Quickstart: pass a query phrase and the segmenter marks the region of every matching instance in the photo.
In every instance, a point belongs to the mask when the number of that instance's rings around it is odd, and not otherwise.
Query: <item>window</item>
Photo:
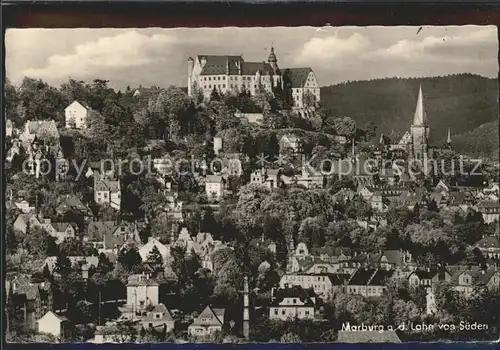
[[[310,315],[310,311],[306,310],[305,313],[306,316]]]
[[[155,315],[158,320],[161,316],[160,314],[159,314],[157,314]]]
[[[211,81],[211,77],[208,77],[208,80]]]
[[[293,300],[293,304],[296,304],[297,303],[297,299],[294,298]]]
[[[278,315],[278,310],[276,307],[274,310],[274,315]]]
[[[226,85],[224,84],[221,86],[224,88],[226,88]]]
[[[286,310],[284,308],[282,311],[282,315],[285,315],[286,314]]]

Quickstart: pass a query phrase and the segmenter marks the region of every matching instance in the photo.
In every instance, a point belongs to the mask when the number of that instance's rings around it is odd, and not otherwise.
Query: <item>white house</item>
[[[65,120],[66,128],[71,128],[82,129],[87,128],[87,119],[90,108],[84,104],[79,102],[75,100],[70,105],[65,108]]]
[[[223,181],[222,176],[218,175],[208,175],[206,176],[205,187],[206,193],[209,200],[220,200],[222,196],[223,192]]]
[[[66,317],[59,316],[51,311],[49,311],[37,321],[37,328],[39,333],[47,333],[52,335],[57,338],[69,338],[71,334],[71,326],[69,321]]]
[[[189,335],[197,337],[205,337],[218,331],[222,331],[222,328],[224,324],[224,319],[225,309],[214,309],[207,305],[204,310],[200,314],[188,328]]]

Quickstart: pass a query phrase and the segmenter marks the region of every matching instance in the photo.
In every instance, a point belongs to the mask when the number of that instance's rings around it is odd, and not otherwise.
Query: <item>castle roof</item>
[[[304,87],[308,77],[312,70],[309,66],[304,68],[287,68],[283,70],[284,82],[289,85],[287,87],[295,88],[299,88]]]

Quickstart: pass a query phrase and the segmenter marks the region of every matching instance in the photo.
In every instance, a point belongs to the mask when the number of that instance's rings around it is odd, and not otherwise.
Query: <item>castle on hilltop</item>
[[[302,108],[314,105],[320,101],[320,87],[313,71],[310,67],[302,68],[291,68],[279,69],[278,61],[272,46],[267,62],[245,62],[242,56],[214,55],[197,55],[195,59],[188,57],[188,95],[192,96],[201,91],[206,99],[214,90],[221,93],[246,91],[252,95],[262,90],[274,93],[282,90],[292,106],[296,108]]]

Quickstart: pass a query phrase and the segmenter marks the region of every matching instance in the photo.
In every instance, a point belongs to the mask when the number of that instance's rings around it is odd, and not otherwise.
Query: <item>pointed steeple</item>
[[[451,136],[450,127],[448,128],[448,132],[447,143],[450,144],[451,144],[452,140],[451,141]]]
[[[416,108],[415,112],[414,117],[413,125],[419,126],[427,124],[427,120],[425,111],[424,107],[422,89],[421,85],[420,85]]]
[[[277,59],[274,50],[274,46],[272,43],[271,47],[270,54],[268,58],[268,61],[272,68],[275,72],[278,70]]]

